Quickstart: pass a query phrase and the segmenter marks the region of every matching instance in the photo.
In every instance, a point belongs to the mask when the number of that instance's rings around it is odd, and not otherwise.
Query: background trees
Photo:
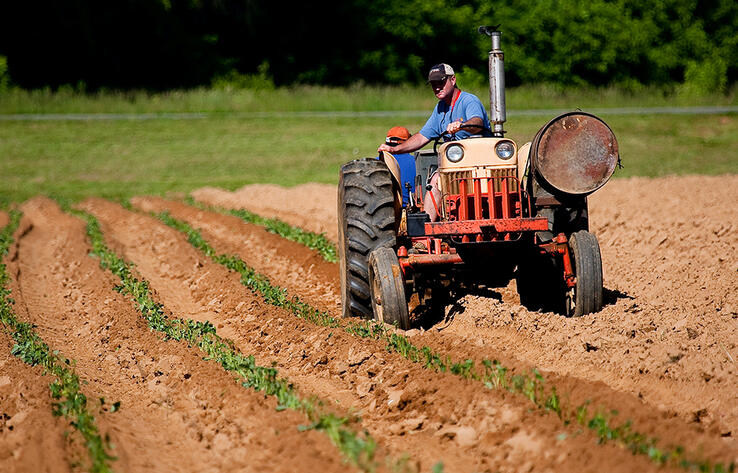
[[[687,82],[690,87],[711,91],[724,89],[738,78],[738,3],[730,0],[515,0],[505,2],[476,0],[356,0],[352,2],[299,2],[294,7],[284,3],[249,0],[120,0],[116,2],[31,0],[13,1],[0,6],[0,57],[7,57],[6,79],[24,88],[80,84],[90,90],[143,88],[158,90],[211,84],[217,77],[234,79],[251,73],[280,85],[299,83],[344,85],[361,81],[369,83],[422,83],[427,69],[436,62],[448,62],[457,69],[485,73],[489,39],[476,34],[477,25],[501,23],[508,64],[508,84],[551,82],[564,85],[616,85],[635,88],[645,85]]]

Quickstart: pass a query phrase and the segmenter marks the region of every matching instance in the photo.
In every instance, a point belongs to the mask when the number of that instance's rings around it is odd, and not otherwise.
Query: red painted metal
[[[406,257],[408,253],[407,248],[404,246],[400,246],[398,249],[397,253],[398,257]]]
[[[400,259],[401,266],[411,267],[415,268],[421,266],[444,264],[452,264],[463,263],[462,258],[457,254],[447,253],[445,254],[411,254],[404,258]]]
[[[509,232],[532,231],[544,231],[548,229],[548,220],[544,217],[537,217],[535,218],[521,218],[499,219],[475,220],[444,222],[425,222],[425,229],[426,235],[463,235],[476,234],[488,232]]]
[[[488,189],[487,196],[489,212],[489,218],[494,219],[498,218],[496,210],[495,202],[494,181],[490,179],[487,182],[487,187]]]
[[[440,217],[443,214],[441,214],[434,195],[432,190],[427,193],[430,195],[432,203],[435,209],[437,215]]]
[[[510,218],[510,202],[508,188],[508,181],[507,177],[502,179],[502,184],[501,188],[502,192],[502,218],[506,219]]]
[[[562,263],[564,268],[563,273],[564,282],[569,289],[576,285],[576,278],[570,256],[568,241],[564,233],[560,233],[555,237],[551,243],[541,244],[538,246],[543,251],[553,254],[559,254],[562,258]]]
[[[468,206],[466,184],[466,179],[461,179],[459,182],[460,197],[459,208],[459,213],[458,220],[468,220]]]
[[[479,219],[483,218],[482,211],[482,202],[481,183],[481,179],[473,179],[474,198],[474,218]]]

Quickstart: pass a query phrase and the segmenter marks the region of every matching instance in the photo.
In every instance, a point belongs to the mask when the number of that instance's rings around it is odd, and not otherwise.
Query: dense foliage
[[[448,61],[469,80],[484,80],[489,39],[476,34],[477,25],[502,23],[509,84],[549,82],[567,85],[619,85],[634,88],[644,84],[670,84],[686,82],[699,90],[721,90],[738,78],[738,3],[730,0],[515,0],[506,2],[474,0],[407,0],[403,3],[386,0],[356,0],[352,2],[300,2],[293,4],[247,0],[123,0],[116,2],[30,0],[23,2],[4,2],[0,10],[4,25],[0,32],[0,90],[9,82],[28,88],[68,84],[80,88],[134,88],[167,89],[210,84],[254,88],[299,83],[344,85],[360,81],[371,83],[420,83],[430,65]]]

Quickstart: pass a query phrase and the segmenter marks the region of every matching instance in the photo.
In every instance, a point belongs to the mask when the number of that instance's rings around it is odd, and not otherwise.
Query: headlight
[[[506,160],[512,157],[515,151],[513,143],[509,141],[501,141],[496,144],[495,150],[498,157],[504,160]]]
[[[459,145],[450,145],[446,150],[446,156],[449,161],[453,163],[459,162],[463,157],[464,153],[463,148]]]

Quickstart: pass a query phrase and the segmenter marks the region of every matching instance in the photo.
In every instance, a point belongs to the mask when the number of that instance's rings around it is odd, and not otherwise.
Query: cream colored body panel
[[[441,169],[447,169],[454,168],[459,169],[463,168],[468,169],[479,166],[510,167],[516,166],[517,145],[511,140],[504,138],[469,138],[463,140],[447,142],[442,145],[439,149],[439,163]],[[512,157],[506,160],[499,158],[495,151],[495,145],[501,141],[509,141],[516,147]],[[464,157],[457,163],[453,163],[447,159],[445,151],[452,143],[461,146],[464,150]]]
[[[526,173],[529,168],[528,165],[530,150],[532,142],[527,142],[518,150],[516,158],[517,158],[517,170],[518,168],[517,176],[521,183],[521,186],[524,191],[526,191]]]

